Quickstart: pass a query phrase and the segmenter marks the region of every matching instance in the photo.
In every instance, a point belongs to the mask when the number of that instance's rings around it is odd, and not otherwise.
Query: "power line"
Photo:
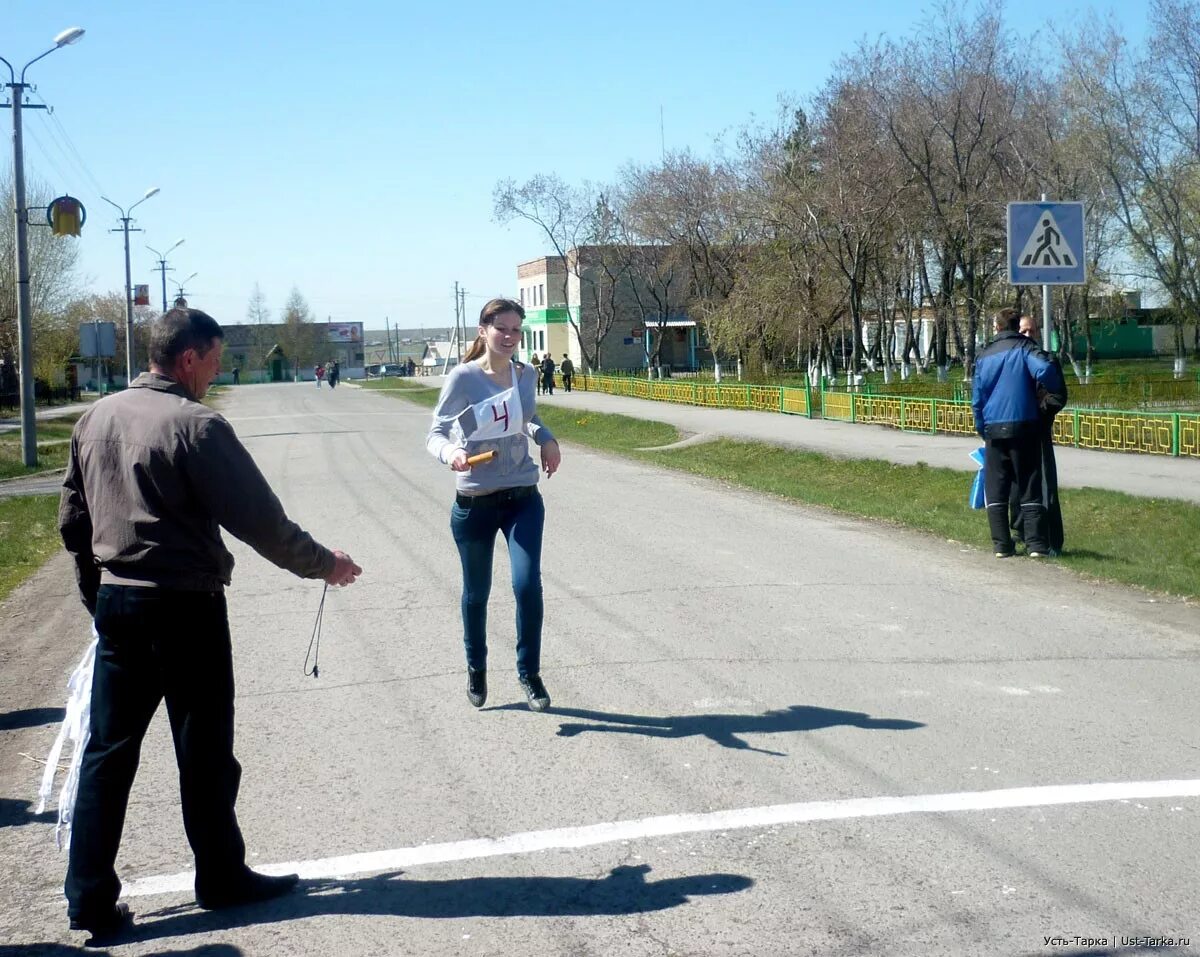
[[[64,155],[80,170],[96,191],[97,195],[103,195],[105,191],[90,169],[57,115],[56,111],[36,93],[37,100],[47,107],[44,112],[47,118],[47,128],[61,150],[61,145],[55,136],[54,129],[61,135],[62,141],[66,143],[67,150],[63,150]]]
[[[57,176],[64,189],[70,182],[71,177],[64,175],[62,169],[58,166],[50,152],[41,141],[33,130],[32,126],[27,126],[24,131],[36,148],[46,165],[50,167]],[[51,184],[52,190],[59,188],[53,184]]]

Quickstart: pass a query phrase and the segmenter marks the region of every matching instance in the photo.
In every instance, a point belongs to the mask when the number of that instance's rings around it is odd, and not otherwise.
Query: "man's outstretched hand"
[[[335,559],[335,565],[325,580],[327,584],[335,586],[344,586],[354,583],[358,576],[362,574],[362,569],[349,555],[338,549],[332,549]]]

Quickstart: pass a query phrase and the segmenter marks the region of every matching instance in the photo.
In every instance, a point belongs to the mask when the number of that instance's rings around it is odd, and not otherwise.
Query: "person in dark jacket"
[[[564,389],[567,393],[571,392],[572,382],[574,374],[574,365],[568,354],[564,353],[562,362],[560,367]]]
[[[1061,369],[1029,339],[1019,334],[1020,311],[1006,307],[995,314],[996,337],[986,346],[976,359],[973,383],[973,408],[975,427],[986,445],[984,468],[986,509],[996,557],[1009,557],[1015,553],[1008,513],[1010,490],[1015,483],[1021,507],[1020,522],[1029,557],[1043,557],[1050,552],[1047,525],[1048,496],[1044,481],[1043,416],[1039,399],[1039,386],[1045,391],[1045,399],[1061,408],[1067,396]]]
[[[362,570],[346,553],[324,547],[291,520],[227,420],[200,402],[220,368],[223,333],[217,321],[199,310],[179,308],[167,312],[151,327],[150,372],[138,376],[125,391],[96,402],[75,425],[60,503],[59,528],[65,547],[74,558],[80,594],[99,634],[90,699],[90,735],[81,763],[65,889],[71,929],[90,931],[95,939],[117,936],[132,920],[114,867],[142,740],[160,702],[166,701],[178,765],[183,824],[195,857],[195,896],[201,908],[216,909],[265,900],[291,890],[297,875],[267,876],[249,870],[234,808],[242,769],[233,755],[234,695],[232,654],[224,587],[230,584],[234,561],[219,535],[221,526],[277,565],[297,575],[340,586],[352,583]]]
[[[1054,420],[1063,407],[1057,404],[1057,397],[1050,396],[1045,389],[1039,386],[1038,395],[1042,415],[1043,433],[1043,478],[1046,489],[1047,505],[1047,537],[1051,556],[1060,554],[1064,547],[1065,536],[1058,485],[1056,461],[1053,438]],[[1023,543],[1022,513],[1018,490],[1015,483],[1010,493],[1010,525],[1015,537]],[[1021,315],[1019,333],[1040,345],[1037,323],[1031,315]],[[1053,353],[1045,352],[1046,357],[1061,369],[1061,365]],[[1063,401],[1067,397],[1064,390]]]
[[[540,366],[541,374],[542,390],[543,394],[553,395],[554,391],[554,376],[556,369],[556,364],[548,352],[543,359]]]

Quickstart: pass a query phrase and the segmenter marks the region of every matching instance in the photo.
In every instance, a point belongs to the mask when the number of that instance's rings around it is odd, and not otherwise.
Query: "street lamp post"
[[[126,386],[133,381],[133,299],[132,294],[129,237],[131,218],[130,214],[135,207],[160,192],[158,187],[151,187],[143,197],[126,210],[106,197],[100,197],[103,201],[107,202],[119,211],[122,227],[111,232],[124,232],[126,310]],[[135,227],[133,231],[141,231]]]
[[[22,451],[23,464],[27,467],[37,466],[36,423],[34,408],[31,308],[27,240],[27,213],[23,161],[23,141],[21,115],[23,92],[26,88],[25,73],[31,65],[61,47],[76,42],[85,32],[82,28],[74,27],[65,30],[53,39],[55,46],[26,63],[21,70],[19,81],[12,65],[0,56],[0,61],[9,68],[10,82],[5,84],[12,92],[14,189],[16,229],[16,263],[19,375]]]
[[[165,251],[161,253],[150,246],[145,247],[155,254],[158,258],[159,268],[162,278],[161,288],[162,290],[162,310],[164,314],[167,312],[166,272],[169,268],[166,261],[166,255],[183,243],[185,240],[181,238]]]
[[[185,285],[198,275],[198,272],[194,272],[177,284],[177,294],[176,301],[183,300],[186,302],[185,297]]]

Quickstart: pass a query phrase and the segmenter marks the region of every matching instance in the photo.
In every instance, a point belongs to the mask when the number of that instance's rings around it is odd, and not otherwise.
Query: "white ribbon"
[[[71,762],[58,797],[58,820],[55,831],[56,846],[60,849],[70,846],[70,833],[82,759],[90,736],[90,718],[91,692],[95,658],[99,636],[93,624],[93,639],[69,680],[66,713],[57,737],[48,755],[42,779],[36,813],[41,814],[52,796],[54,779],[65,742],[69,739],[73,746]]]

